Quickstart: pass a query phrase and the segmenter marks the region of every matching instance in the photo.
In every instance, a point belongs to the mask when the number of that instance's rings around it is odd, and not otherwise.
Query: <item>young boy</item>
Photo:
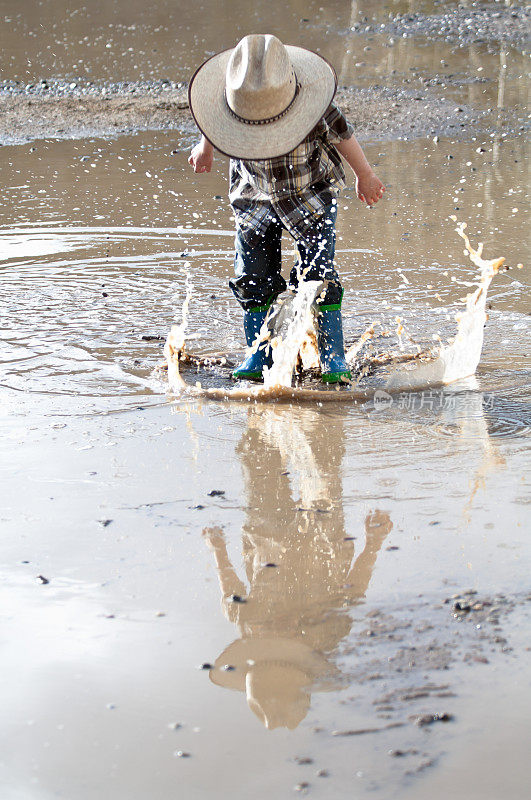
[[[191,80],[189,90],[190,109],[203,136],[188,158],[196,173],[211,171],[214,148],[231,157],[229,198],[236,220],[235,277],[228,282],[244,311],[244,329],[248,347],[253,346],[273,301],[287,286],[281,274],[281,236],[284,228],[295,238],[300,262],[291,270],[289,288],[296,289],[299,280],[324,280],[327,288],[317,301],[318,344],[323,382],[335,383],[352,378],[345,358],[341,314],[342,288],[334,264],[337,197],[345,179],[340,153],[356,173],[358,198],[372,207],[381,197],[386,189],[374,173],[342,112],[332,102],[337,86],[335,71],[323,57],[302,48],[284,45],[273,35],[246,35],[235,48],[213,56],[198,69]],[[266,343],[250,354],[232,375],[236,378],[261,380],[264,367],[272,364],[271,348]]]

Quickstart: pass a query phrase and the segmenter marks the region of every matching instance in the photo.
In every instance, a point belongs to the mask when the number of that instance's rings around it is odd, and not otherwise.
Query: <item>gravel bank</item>
[[[493,2],[487,5],[473,3],[469,5],[457,6],[440,14],[426,15],[419,13],[396,14],[388,23],[374,23],[369,21],[355,22],[351,30],[366,34],[385,34],[395,37],[419,36],[442,39],[451,42],[456,42],[460,45],[500,42],[522,48],[529,47],[530,43],[531,9],[517,6],[505,7]]]
[[[185,86],[166,82],[126,84],[87,84],[49,80],[33,85],[5,82],[0,85],[0,145],[19,144],[45,138],[76,138],[128,134],[143,130],[175,130],[193,135],[195,127],[189,111]],[[481,119],[484,113],[464,107],[456,108],[454,103],[424,91],[376,86],[370,89],[340,88],[336,100],[346,111],[353,123],[360,139],[386,140],[427,136],[455,134]]]

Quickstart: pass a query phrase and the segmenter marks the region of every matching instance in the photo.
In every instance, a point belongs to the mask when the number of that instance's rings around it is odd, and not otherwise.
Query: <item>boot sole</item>
[[[238,372],[236,371],[232,373],[232,378],[237,380],[241,379],[259,381],[263,379],[263,372]]]
[[[342,372],[328,373],[322,374],[321,378],[324,383],[338,383],[343,382],[343,379],[350,381],[352,380],[351,372],[347,371]]]

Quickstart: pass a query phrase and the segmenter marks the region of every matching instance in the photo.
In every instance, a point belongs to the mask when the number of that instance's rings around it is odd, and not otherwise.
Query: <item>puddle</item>
[[[281,402],[214,403],[203,396],[171,395],[161,367],[166,333],[180,322],[187,292],[187,351],[220,359],[214,369],[183,365],[185,383],[226,394],[229,373],[244,351],[241,313],[226,286],[232,270],[233,221],[227,204],[226,159],[218,157],[211,175],[191,174],[186,160],[193,129],[62,140],[43,139],[1,149],[0,224],[1,335],[0,406],[3,546],[0,564],[5,633],[1,779],[6,795],[41,800],[57,795],[90,800],[106,785],[115,798],[171,797],[177,784],[190,800],[222,794],[237,800],[310,794],[332,800],[350,790],[360,797],[439,797],[451,790],[487,798],[524,795],[523,744],[528,739],[525,631],[528,627],[527,438],[529,427],[529,274],[525,251],[527,146],[519,128],[526,86],[521,44],[423,37],[410,30],[419,14],[439,14],[441,3],[292,3],[279,16],[278,3],[233,4],[225,15],[206,2],[198,28],[197,10],[158,0],[148,8],[136,1],[73,10],[61,0],[46,0],[29,14],[26,3],[6,1],[1,32],[6,81],[155,81],[183,82],[193,65],[247,31],[263,28],[322,51],[337,67],[341,83],[448,99],[459,108],[448,136],[368,141],[365,151],[388,187],[385,198],[371,212],[358,204],[351,183],[339,202],[337,261],[345,291],[345,335],[358,369],[369,366],[352,403],[339,402],[334,388],[316,402],[292,395]],[[510,270],[496,274],[489,288],[482,353],[476,374],[445,386],[389,386],[385,382],[401,357],[446,344],[475,274],[450,216],[466,222],[473,246],[482,241],[486,260],[503,256]],[[412,16],[401,37],[377,31],[398,14]],[[462,129],[459,114],[484,114],[481,131]],[[285,266],[289,270],[291,243],[284,240]],[[382,353],[391,351],[395,360],[377,365]]]
[[[153,380],[153,370],[162,360],[162,346],[167,330],[180,315],[188,272],[194,290],[190,312],[192,343],[201,352],[238,352],[242,346],[240,314],[225,284],[232,268],[232,236],[230,215],[225,201],[224,160],[220,159],[214,174],[209,177],[189,175],[184,155],[170,156],[169,135],[147,133],[105,144],[102,140],[39,144],[35,153],[22,146],[9,150],[0,229],[0,266],[9,325],[5,338],[3,384],[17,390],[109,397],[161,394],[161,383]],[[525,369],[525,332],[527,328],[525,270],[514,269],[523,256],[517,234],[525,209],[519,164],[523,154],[518,141],[510,141],[494,152],[476,153],[475,143],[443,144],[392,143],[391,152],[378,153],[377,145],[368,150],[381,171],[390,170],[390,188],[386,200],[387,234],[384,241],[378,234],[382,210],[365,211],[347,190],[340,204],[338,255],[345,284],[345,333],[350,343],[375,321],[380,331],[395,330],[398,316],[418,341],[454,335],[454,312],[465,291],[458,281],[469,281],[472,274],[448,218],[452,213],[468,220],[473,239],[484,241],[487,258],[503,253],[511,270],[498,276],[489,294],[489,316],[480,371],[483,381],[488,370],[495,390],[507,364],[497,342],[510,342],[513,369]],[[406,156],[416,165],[411,185],[398,192],[392,176]],[[439,175],[439,183],[437,204],[424,191]],[[49,187],[34,195],[30,186]],[[119,221],[114,209],[121,198]],[[80,190],[87,201],[80,206]],[[67,223],[64,212],[73,209]],[[17,291],[22,279],[25,293]],[[38,310],[38,331],[33,323]],[[89,152],[92,162],[81,160]],[[15,218],[8,210],[17,206]]]

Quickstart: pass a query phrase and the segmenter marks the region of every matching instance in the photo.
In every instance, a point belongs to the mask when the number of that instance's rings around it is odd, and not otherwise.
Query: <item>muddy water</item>
[[[226,201],[226,160],[219,158],[215,172],[208,177],[189,175],[185,151],[171,156],[175,138],[167,134],[149,133],[112,141],[43,142],[9,149],[3,171],[1,247],[4,299],[9,315],[8,385],[14,389],[89,397],[96,394],[112,405],[139,394],[160,399],[161,385],[151,373],[160,360],[161,344],[141,337],[164,337],[171,323],[179,318],[188,280],[192,287],[190,345],[201,351],[241,349],[240,314],[226,285],[232,263],[232,223]],[[481,371],[490,365],[492,391],[504,380],[507,357],[499,342],[511,342],[511,373],[508,381],[514,388],[514,372],[525,365],[527,318],[525,271],[515,267],[524,257],[521,238],[526,211],[522,168],[525,152],[517,139],[499,146],[487,140],[468,143],[393,143],[383,152],[378,145],[367,147],[370,157],[387,179],[386,209],[365,210],[348,187],[340,201],[338,255],[347,292],[344,305],[346,337],[351,342],[372,322],[379,322],[381,332],[394,332],[398,316],[419,343],[455,334],[454,314],[476,270],[464,255],[449,215],[468,221],[471,237],[484,240],[486,256],[504,255],[511,270],[498,276],[490,294],[490,318]],[[406,159],[411,163],[405,180],[399,170]]]
[[[45,74],[57,73],[64,77],[87,77],[91,79],[131,80],[166,77],[170,79],[188,80],[190,67],[202,61],[206,55],[233,46],[234,40],[257,30],[266,30],[287,40],[300,41],[302,45],[322,52],[337,61],[345,53],[344,45],[352,24],[359,19],[376,17],[387,18],[389,10],[405,13],[414,6],[428,13],[434,10],[434,2],[395,2],[375,11],[370,2],[351,3],[337,0],[322,5],[316,0],[298,0],[283,6],[281,15],[277,4],[259,0],[251,8],[242,0],[218,3],[207,0],[198,5],[177,4],[171,0],[156,0],[148,6],[137,0],[126,3],[110,4],[102,0],[97,0],[88,6],[73,9],[66,0],[43,0],[37,5],[4,0],[1,8],[4,17],[3,42],[6,68],[13,79],[38,80]]]
[[[527,724],[526,644],[527,538],[528,314],[525,239],[526,148],[521,136],[499,130],[493,137],[369,143],[365,150],[388,185],[386,199],[371,212],[360,206],[350,185],[340,201],[338,261],[345,286],[345,330],[350,343],[373,321],[391,335],[374,340],[374,348],[398,347],[396,316],[411,335],[406,349],[455,333],[454,315],[473,271],[448,216],[467,221],[473,241],[484,240],[486,257],[504,256],[511,269],[493,282],[482,359],[476,377],[432,392],[402,393],[384,406],[373,398],[351,405],[229,404],[170,397],[160,372],[163,341],[191,286],[188,334],[189,349],[239,356],[242,346],[241,316],[226,286],[231,269],[232,223],[225,199],[227,162],[220,158],[209,177],[190,174],[185,161],[191,134],[146,133],[111,140],[45,141],[2,149],[0,200],[2,503],[2,703],[0,785],[8,800],[108,796],[118,798],[290,797],[294,788],[325,799],[346,796],[521,797]],[[6,62],[14,79],[85,73],[99,79],[160,78],[173,65],[179,79],[211,50],[231,45],[235,30],[207,12],[199,34],[196,9],[179,9],[179,27],[174,4],[100,6],[68,14],[58,2],[41,4],[31,17],[19,4],[4,13],[12,19]],[[429,75],[437,70],[435,55],[490,79],[478,104],[515,103],[523,90],[517,53],[501,75],[499,47],[476,45],[478,63],[450,44],[401,40],[391,47],[364,41],[366,68],[385,74],[387,66],[376,54],[394,52],[402,76],[416,63]],[[301,17],[309,19],[301,43],[325,50],[340,69],[352,7],[339,3],[289,5],[287,26],[294,35]],[[257,4],[237,15],[243,33],[263,23],[276,32],[276,4]],[[416,725],[425,714],[448,714],[450,721]],[[470,87],[454,87],[456,102],[473,101]],[[223,377],[215,372],[197,377],[217,386]],[[345,82],[361,68],[344,64]],[[428,2],[413,10],[436,11]]]

